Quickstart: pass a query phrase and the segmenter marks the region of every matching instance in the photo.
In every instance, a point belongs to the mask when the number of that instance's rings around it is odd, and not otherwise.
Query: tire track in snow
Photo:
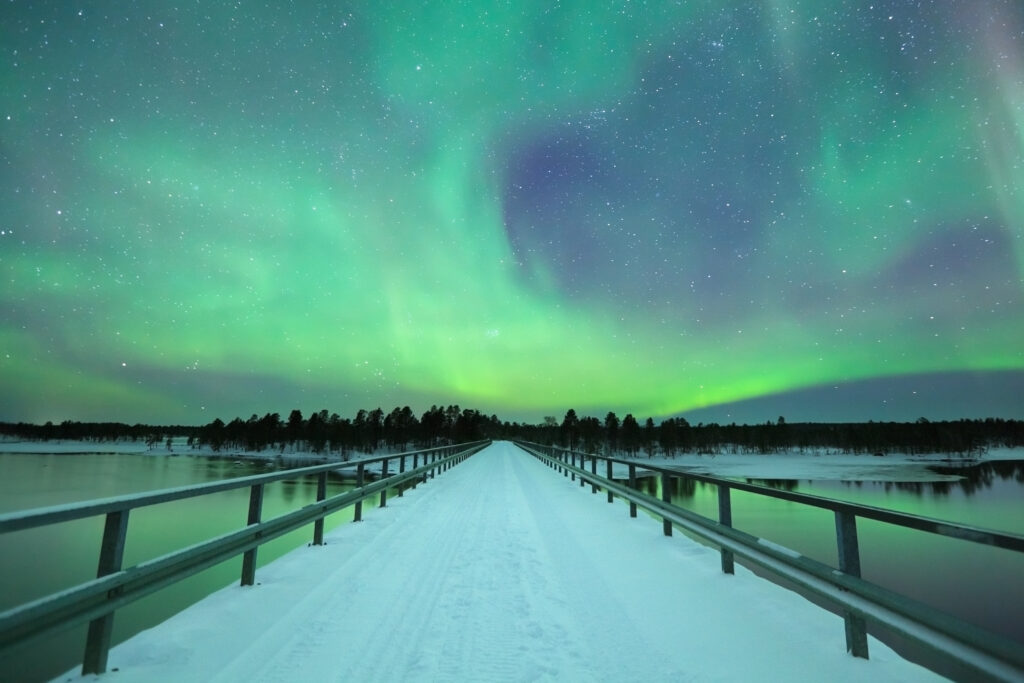
[[[373,631],[364,646],[368,652],[374,652],[383,665],[349,672],[352,680],[389,680],[429,678],[437,668],[439,652],[447,638],[446,621],[437,619],[439,614],[451,615],[446,600],[451,590],[452,577],[463,572],[467,554],[471,549],[469,531],[476,520],[464,511],[479,508],[486,493],[480,485],[477,464],[478,454],[444,476],[429,506],[420,512],[412,531],[417,539],[397,538],[397,547],[391,549],[396,559],[391,565],[398,573],[396,590],[392,600],[394,607]]]
[[[536,538],[522,522],[525,510],[520,483],[510,463],[519,454],[500,443],[486,456],[494,460],[486,509],[473,527],[463,570],[445,593],[447,600],[440,607],[458,615],[459,631],[448,638],[439,659],[438,678],[446,680],[464,678],[468,672],[487,680],[542,680],[558,675],[558,648],[568,634],[553,620],[537,612],[550,596],[536,597],[546,582],[537,553]]]
[[[577,667],[589,669],[598,680],[631,680],[640,672],[658,669],[658,680],[688,681],[690,676],[676,667],[660,667],[652,662],[673,660],[669,653],[659,653],[646,636],[648,629],[644,619],[628,608],[628,600],[641,589],[628,578],[630,574],[608,570],[608,547],[599,521],[607,514],[603,494],[593,495],[590,486],[581,487],[555,472],[524,452],[518,451],[524,456],[513,461],[520,488],[537,532],[537,546],[542,548],[547,571],[556,583],[547,590],[559,598],[557,613],[570,620],[569,630],[575,634],[576,649],[572,654]],[[547,496],[557,495],[564,502],[565,489],[569,489],[573,505],[546,505]],[[595,643],[616,642],[613,650],[595,647]],[[643,556],[628,559],[642,564]],[[621,512],[621,505],[612,508]],[[575,671],[571,666],[564,673]]]
[[[253,681],[296,679],[328,668],[336,671],[336,680],[417,680],[462,678],[468,672],[487,680],[540,680],[558,673],[549,663],[567,632],[553,625],[550,610],[538,616],[537,607],[551,600],[551,595],[536,596],[538,586],[547,581],[536,553],[537,539],[516,520],[523,512],[522,486],[509,463],[526,455],[504,443],[477,455],[402,499],[392,499],[387,510],[368,510],[359,541],[364,544],[292,609],[287,622],[306,624],[296,634],[283,627],[271,627],[220,676],[223,681],[245,677]]]
[[[364,522],[342,527],[328,536],[326,548],[307,548],[304,552],[315,553],[326,550],[333,556],[344,555],[343,561],[314,585],[303,600],[293,606],[283,626],[272,625],[219,676],[220,680],[278,681],[303,679],[302,671],[319,674],[325,669],[338,671],[338,680],[386,680],[387,670],[401,664],[394,661],[395,653],[415,647],[425,613],[429,615],[433,593],[425,588],[439,580],[447,570],[457,536],[445,532],[443,525],[429,523],[438,502],[447,496],[444,485],[472,460],[390,502],[388,509],[365,509]],[[410,554],[411,549],[425,547],[433,551]],[[290,625],[295,623],[304,624],[296,633]],[[407,636],[396,643],[395,634],[400,632]]]

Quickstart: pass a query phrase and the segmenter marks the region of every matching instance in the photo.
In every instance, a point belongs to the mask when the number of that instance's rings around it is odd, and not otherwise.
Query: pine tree
[[[606,415],[605,422],[605,430],[609,454],[613,454],[617,451],[618,443],[619,420],[614,412],[610,412]]]

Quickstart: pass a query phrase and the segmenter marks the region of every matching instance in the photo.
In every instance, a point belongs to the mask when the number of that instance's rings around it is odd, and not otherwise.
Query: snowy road
[[[259,571],[255,588],[229,587],[112,650],[106,680],[328,681],[465,680],[485,681],[590,680],[610,681],[815,680],[933,680],[933,674],[904,661],[873,639],[871,661],[856,660],[845,653],[842,620],[738,567],[736,577],[720,574],[718,553],[681,537],[663,538],[659,523],[644,516],[631,520],[624,502],[613,504],[555,473],[511,444],[497,443],[448,472],[381,508],[368,510],[362,523],[343,525],[327,536],[327,546],[302,548]]]

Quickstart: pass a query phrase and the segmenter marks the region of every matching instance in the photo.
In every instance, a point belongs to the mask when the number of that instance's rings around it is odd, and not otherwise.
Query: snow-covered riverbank
[[[787,452],[771,454],[725,454],[707,455],[683,454],[670,458],[659,456],[649,458],[642,454],[634,460],[641,469],[646,466],[668,467],[691,473],[734,478],[862,481],[901,481],[908,482],[953,481],[960,479],[960,475],[934,472],[931,467],[953,468],[970,466],[989,461],[1010,460],[1024,460],[1024,449],[991,449],[976,457],[958,458],[943,454],[910,455],[895,453],[879,457],[870,455],[847,455],[824,451]],[[164,442],[152,447],[143,442],[117,441],[26,441],[0,440],[0,453],[54,453],[59,454],[108,453],[138,454],[148,456],[174,456],[187,455],[277,461],[287,465],[309,464],[316,462],[345,462],[338,453],[317,453],[300,449],[249,451],[226,449],[215,451],[207,446],[195,448],[188,446],[183,439],[176,439],[169,450]],[[347,461],[371,456],[366,453],[350,452],[346,454]],[[625,477],[627,468],[617,465],[614,476]]]
[[[763,455],[757,454],[680,455],[674,458],[657,457],[649,459],[642,457],[637,460],[638,464],[648,464],[660,467],[678,468],[682,471],[721,477],[758,479],[930,482],[961,480],[961,475],[937,473],[932,467],[950,468],[967,467],[989,461],[1024,460],[1024,449],[993,449],[975,458],[958,458],[943,454],[909,455],[896,453],[883,456],[855,455],[815,452],[790,452]]]
[[[343,462],[372,456],[371,454],[352,451],[347,452],[343,458],[338,452],[318,453],[300,448],[270,449],[255,451],[224,448],[216,451],[208,445],[190,446],[185,438],[174,438],[169,449],[165,440],[151,446],[143,441],[119,440],[115,441],[65,440],[35,441],[0,439],[0,453],[25,454],[62,454],[67,455],[103,453],[134,454],[157,457],[162,456],[199,456],[242,459],[267,460],[279,460],[291,463],[298,462]]]

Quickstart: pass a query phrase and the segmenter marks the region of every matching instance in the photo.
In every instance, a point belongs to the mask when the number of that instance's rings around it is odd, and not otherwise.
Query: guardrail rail
[[[643,465],[642,469],[661,477],[661,500],[636,490],[638,465],[635,461],[580,452],[553,446],[516,441],[517,446],[573,480],[579,479],[581,488],[589,482],[594,493],[605,489],[610,504],[616,496],[629,502],[630,517],[637,517],[637,506],[662,518],[664,535],[670,536],[675,525],[720,548],[722,572],[733,573],[735,555],[810,592],[837,609],[844,618],[847,650],[854,656],[868,658],[867,622],[883,626],[919,645],[946,668],[973,680],[1000,681],[1024,681],[1024,648],[1019,643],[963,621],[923,603],[860,578],[857,518],[870,519],[910,529],[1024,553],[1024,536],[985,529],[910,514],[662,467]],[[732,527],[731,490],[742,491],[829,510],[834,513],[838,559],[836,568]],[[716,486],[718,497],[718,520],[713,520],[670,503],[671,478],[690,479]],[[627,466],[628,484],[617,482],[613,477],[613,464]],[[604,476],[598,475],[598,460],[606,463]]]
[[[0,613],[0,654],[45,636],[84,623],[89,622],[82,668],[82,674],[105,673],[116,609],[221,562],[243,555],[240,585],[248,586],[254,583],[258,546],[310,523],[314,524],[312,545],[323,545],[324,518],[332,513],[353,505],[355,522],[362,519],[362,501],[379,494],[379,506],[386,506],[388,489],[421,479],[430,479],[486,447],[491,442],[487,440],[294,469],[215,482],[0,514],[0,534],[101,515],[105,515],[96,579],[38,599]],[[128,568],[121,568],[130,510],[245,487],[250,489],[247,526]],[[264,485],[272,482],[317,475],[317,502],[266,521],[261,520]],[[356,470],[356,488],[327,498],[326,489],[328,471]],[[366,484],[367,466],[380,463],[380,478]],[[389,472],[389,463],[398,463],[397,472]]]

